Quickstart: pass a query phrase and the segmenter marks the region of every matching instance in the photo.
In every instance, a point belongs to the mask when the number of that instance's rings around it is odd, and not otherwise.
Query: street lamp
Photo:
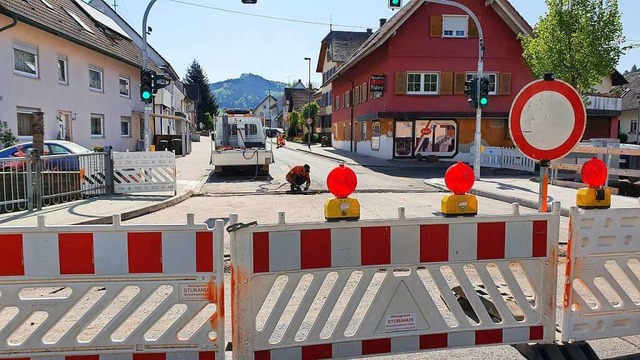
[[[308,116],[307,120],[308,126],[308,147],[310,151],[311,137],[311,125],[312,121],[311,112],[311,97],[312,97],[311,93],[312,87],[310,79],[311,69],[311,59],[312,58],[308,57],[303,58],[308,61],[309,73],[309,91],[308,112]]]

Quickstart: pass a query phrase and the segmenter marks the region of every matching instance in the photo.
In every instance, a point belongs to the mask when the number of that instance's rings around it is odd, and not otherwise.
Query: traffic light
[[[393,10],[398,9],[400,9],[402,6],[402,0],[388,0],[388,7]]]
[[[242,0],[242,3],[245,4],[256,4],[257,2],[257,0]]]
[[[479,104],[480,108],[483,108],[487,106],[489,101],[488,94],[489,96],[489,80],[487,77],[483,77],[480,81],[480,89]]]
[[[141,70],[140,93],[140,99],[146,103],[151,103],[154,92],[155,72],[151,70]]]
[[[468,98],[468,102],[471,106],[472,107],[477,109],[478,107],[478,91],[477,93],[478,87],[477,88],[478,82],[478,77],[474,77],[470,80],[465,81],[465,89],[464,93],[466,94]]]

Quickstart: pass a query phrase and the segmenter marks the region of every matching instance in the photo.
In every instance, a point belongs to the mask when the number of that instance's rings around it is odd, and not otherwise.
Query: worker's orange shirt
[[[309,173],[304,171],[304,167],[300,165],[296,166],[294,166],[288,173],[286,177],[289,181],[292,179],[294,175],[301,176],[305,178],[307,182],[311,182],[310,181]]]

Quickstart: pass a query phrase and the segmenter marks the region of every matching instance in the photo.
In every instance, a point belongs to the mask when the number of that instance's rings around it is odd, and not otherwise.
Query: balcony
[[[605,94],[588,94],[587,97],[588,98],[587,113],[591,115],[596,115],[600,114],[605,115],[619,115],[622,110],[622,98],[615,95]]]

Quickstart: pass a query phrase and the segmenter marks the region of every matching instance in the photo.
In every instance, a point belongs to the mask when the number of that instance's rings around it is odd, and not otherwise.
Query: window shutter
[[[361,90],[362,88],[361,102],[365,103],[368,99],[367,83],[366,82],[362,85]]]
[[[358,85],[354,90],[354,105],[359,104],[360,102],[360,88]]]
[[[454,88],[453,93],[457,95],[464,94],[466,78],[466,74],[464,73],[455,73],[454,82]]]
[[[406,94],[407,92],[407,76],[406,72],[396,72],[395,75],[395,94]]]
[[[500,73],[498,83],[499,81],[498,87],[499,85],[498,94],[499,95],[511,95],[511,73]]]
[[[474,21],[473,20],[473,19],[469,17],[468,22],[468,38],[477,38],[479,37],[479,33]],[[478,17],[478,20],[481,21],[481,19],[482,18]]]
[[[443,21],[442,16],[438,15],[434,15],[430,16],[430,37],[442,37],[443,27]]]
[[[440,94],[443,95],[451,95],[453,92],[453,72],[442,72],[441,75]]]

